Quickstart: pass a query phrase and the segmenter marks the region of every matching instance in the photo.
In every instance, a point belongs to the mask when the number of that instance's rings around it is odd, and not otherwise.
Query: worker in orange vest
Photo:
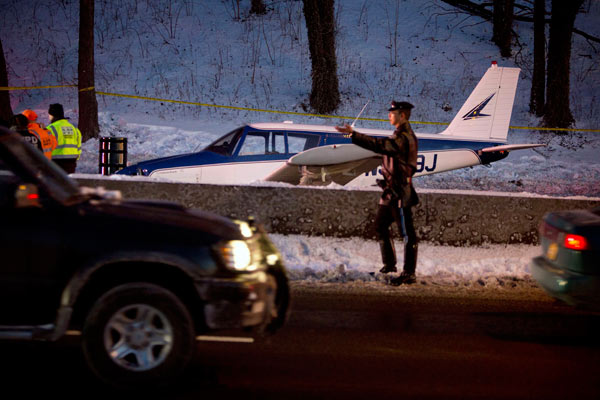
[[[50,160],[52,159],[52,152],[57,146],[57,141],[55,137],[46,129],[39,123],[37,121],[37,114],[32,110],[27,109],[21,113],[26,116],[29,121],[28,130],[36,136],[37,136],[41,143],[44,155]]]

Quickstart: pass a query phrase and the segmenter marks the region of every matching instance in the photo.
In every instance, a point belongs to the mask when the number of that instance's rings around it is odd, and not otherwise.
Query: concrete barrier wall
[[[324,189],[305,187],[231,186],[169,183],[147,181],[78,178],[80,184],[93,187],[102,186],[110,190],[120,190],[126,199],[137,199],[142,198],[171,201],[236,218],[245,219],[251,215],[265,226],[268,231],[273,233],[375,238],[374,222],[379,196],[379,191],[359,191]],[[420,203],[414,210],[416,227],[421,240],[442,244],[459,245],[489,243],[525,243],[534,244],[538,242],[538,226],[542,216],[548,211],[583,208],[587,209],[600,206],[600,200],[585,200],[507,195],[491,195],[484,193],[442,193],[419,191]]]

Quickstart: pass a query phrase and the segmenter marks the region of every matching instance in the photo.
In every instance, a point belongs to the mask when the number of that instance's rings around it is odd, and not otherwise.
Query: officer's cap
[[[407,102],[401,101],[403,102],[392,101],[390,107],[388,111],[404,110],[408,110],[409,111],[415,107],[411,104]]]

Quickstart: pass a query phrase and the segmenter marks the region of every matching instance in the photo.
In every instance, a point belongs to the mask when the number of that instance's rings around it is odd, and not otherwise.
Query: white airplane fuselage
[[[284,152],[277,155],[269,154],[250,154],[240,155],[244,146],[243,140],[250,132],[269,132],[272,136],[273,132],[281,132],[281,139],[285,141],[287,132],[304,133],[321,137],[319,143],[331,143],[330,145],[350,144],[350,140],[332,131],[331,127],[321,126],[286,124],[254,124],[245,127],[231,156],[217,158],[213,161],[181,162],[177,158],[192,158],[204,152],[166,158],[164,162],[150,161],[150,169],[142,169],[142,174],[157,178],[166,178],[174,181],[210,184],[245,184],[262,180],[287,164],[289,159],[294,153]],[[419,145],[425,148],[418,153],[417,166],[415,177],[478,165],[483,162],[480,150],[505,143],[494,140],[474,141],[469,138],[462,139],[445,137],[438,134],[417,134]],[[360,174],[346,184],[352,186],[374,186],[376,179],[382,178],[380,169],[376,167],[368,171]],[[392,131],[377,131],[368,129],[364,132],[372,135],[381,136],[391,135]],[[326,170],[336,163],[323,166]],[[144,168],[146,163],[139,163]]]
[[[302,125],[290,123],[260,123],[242,126],[220,138],[200,152],[146,161],[126,167],[119,174],[149,176],[183,182],[213,184],[246,184],[260,180],[284,182],[295,184],[313,184],[322,185],[331,182],[353,186],[372,186],[381,175],[378,167],[381,156],[352,144],[350,138],[337,132],[334,127],[322,125]],[[507,138],[510,119],[520,70],[516,68],[500,68],[493,62],[482,78],[447,128],[439,134],[416,133],[418,140],[418,153],[416,177],[484,164],[488,164],[506,157],[509,151],[541,146],[537,144],[507,145]],[[394,131],[355,128],[361,133],[382,138],[390,136]]]

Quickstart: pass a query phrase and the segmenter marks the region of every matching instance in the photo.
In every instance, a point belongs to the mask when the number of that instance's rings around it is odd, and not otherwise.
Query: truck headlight
[[[253,235],[252,229],[248,223],[243,221],[236,221],[240,229],[241,234],[246,238],[251,238]]]
[[[247,272],[254,271],[257,269],[255,264],[252,263],[252,258],[251,251],[246,242],[241,240],[234,240],[223,243],[220,247],[220,251],[226,267],[234,271]]]

